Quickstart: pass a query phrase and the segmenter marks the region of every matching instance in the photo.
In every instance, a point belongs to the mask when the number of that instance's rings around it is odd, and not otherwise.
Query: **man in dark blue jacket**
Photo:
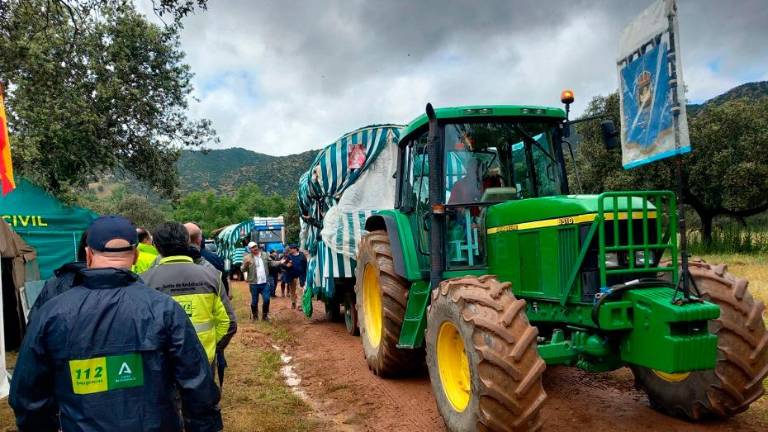
[[[292,309],[296,309],[297,296],[302,297],[299,293],[299,286],[304,287],[306,279],[307,263],[305,255],[299,251],[298,245],[290,244],[287,249],[287,253],[284,257],[282,267],[287,274],[286,279],[288,283],[288,290],[291,301]]]
[[[10,400],[20,431],[121,431],[218,431],[222,429],[221,415],[217,406],[219,396],[205,353],[185,312],[172,298],[144,285],[130,269],[136,259],[137,232],[130,222],[122,217],[108,216],[95,220],[88,231],[87,268],[78,272],[74,287],[46,302],[31,323],[21,348],[12,381]],[[184,421],[179,417],[176,394],[180,399]]]

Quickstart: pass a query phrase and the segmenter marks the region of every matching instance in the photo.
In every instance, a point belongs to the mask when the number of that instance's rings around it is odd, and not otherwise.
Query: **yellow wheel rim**
[[[687,379],[691,372],[679,373],[668,373],[660,371],[653,369],[653,373],[660,378],[668,382],[677,383]]]
[[[457,412],[463,412],[469,404],[471,386],[469,365],[462,338],[457,328],[451,322],[445,321],[441,326],[438,333],[436,349],[438,367],[441,384],[447,398]]]
[[[365,267],[363,277],[363,298],[365,318],[364,319],[367,339],[373,347],[378,347],[381,341],[382,329],[382,297],[378,279],[375,268],[368,263]]]

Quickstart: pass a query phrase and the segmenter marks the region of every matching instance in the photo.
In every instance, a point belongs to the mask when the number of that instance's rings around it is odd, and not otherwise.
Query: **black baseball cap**
[[[93,250],[104,252],[121,252],[134,249],[138,243],[138,236],[135,227],[132,222],[124,217],[115,215],[109,215],[100,217],[93,221],[87,231],[87,246]],[[106,244],[115,239],[126,240],[129,244],[129,246],[114,248],[107,247]]]

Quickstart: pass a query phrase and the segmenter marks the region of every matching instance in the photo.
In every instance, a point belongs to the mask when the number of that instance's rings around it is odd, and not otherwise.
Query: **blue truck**
[[[261,245],[267,252],[275,251],[282,253],[284,249],[285,239],[285,225],[283,216],[277,217],[254,217],[250,235],[251,240]]]

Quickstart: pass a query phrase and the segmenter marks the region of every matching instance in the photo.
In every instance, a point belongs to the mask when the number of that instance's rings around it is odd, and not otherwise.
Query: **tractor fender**
[[[411,232],[409,220],[405,216],[393,211],[394,214],[388,214],[383,212],[370,216],[366,221],[364,227],[366,231],[371,231],[382,230],[386,231],[389,239],[393,257],[394,270],[397,275],[402,277],[411,281],[420,279],[419,265],[417,260],[415,246],[413,243],[413,236],[408,236]]]

